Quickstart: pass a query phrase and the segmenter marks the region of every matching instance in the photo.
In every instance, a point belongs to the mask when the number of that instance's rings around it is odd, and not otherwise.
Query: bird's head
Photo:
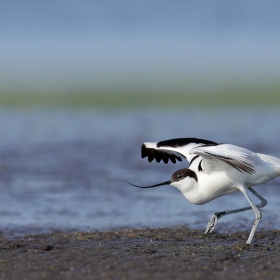
[[[128,183],[136,187],[141,188],[151,188],[160,186],[165,185],[170,185],[177,188],[181,191],[183,192],[190,186],[197,182],[197,178],[196,173],[192,170],[184,168],[184,169],[177,170],[171,177],[171,180],[166,181],[164,182],[149,186],[140,186],[133,184],[129,182]]]

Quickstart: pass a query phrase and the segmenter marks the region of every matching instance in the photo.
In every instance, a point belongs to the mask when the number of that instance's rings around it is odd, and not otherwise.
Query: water
[[[0,210],[1,230],[19,234],[29,232],[44,232],[55,229],[65,230],[69,229],[84,230],[129,227],[185,225],[194,228],[203,229],[214,212],[248,205],[244,197],[239,193],[218,199],[202,206],[193,205],[186,200],[179,191],[169,186],[147,190],[137,189],[126,183],[125,180],[144,185],[167,181],[175,170],[187,166],[186,162],[178,164],[149,163],[140,157],[140,147],[144,141],[155,141],[179,137],[197,137],[240,145],[258,152],[270,154],[280,157],[279,134],[280,113],[274,109],[237,109],[223,108],[219,110],[197,109],[164,110],[156,109],[116,111],[82,110],[0,110]],[[264,216],[259,228],[280,228],[279,212],[280,180],[276,179],[263,186],[255,187],[268,201],[268,205],[262,212]],[[232,227],[250,229],[254,217],[252,211],[223,218],[220,222],[220,230],[228,230]]]

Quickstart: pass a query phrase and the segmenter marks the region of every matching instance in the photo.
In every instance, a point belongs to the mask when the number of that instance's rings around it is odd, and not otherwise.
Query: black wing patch
[[[146,147],[143,143],[141,150],[141,157],[143,158],[148,157],[148,161],[150,162],[156,159],[157,162],[160,162],[162,159],[164,163],[167,164],[169,160],[173,163],[175,164],[176,162],[176,160],[181,161],[182,161],[182,158],[178,155],[177,155],[163,151],[150,148],[146,148]]]
[[[195,138],[178,138],[174,139],[168,140],[158,142],[157,145],[158,148],[163,147],[171,147],[175,148],[187,145],[191,143],[201,144],[208,145],[217,145],[217,143],[213,142],[213,141],[201,139]]]
[[[201,163],[202,165],[202,159],[199,163],[198,168],[199,171],[203,171],[202,168]]]
[[[169,151],[159,150],[151,148],[147,148],[143,143],[141,150],[141,154],[142,158],[148,157],[148,161],[150,162],[156,159],[157,162],[160,162],[162,159],[165,164],[167,164],[169,160],[173,163],[175,164],[177,159],[177,161],[182,161],[182,157],[186,157],[183,155],[175,152]],[[157,144],[157,148],[162,148],[167,147],[176,148],[187,145],[191,143],[193,143],[205,145],[214,145],[212,146],[219,145],[213,141],[195,138],[175,138],[177,139],[172,139],[158,142]]]
[[[190,162],[189,166],[191,166],[191,165],[195,159],[199,157],[199,155],[197,155],[193,157]]]
[[[256,172],[253,165],[248,162],[242,161],[243,160],[238,161],[234,159],[227,157],[214,155],[210,153],[206,153],[208,154],[219,159],[220,160],[228,164],[242,173],[246,173],[253,174]]]

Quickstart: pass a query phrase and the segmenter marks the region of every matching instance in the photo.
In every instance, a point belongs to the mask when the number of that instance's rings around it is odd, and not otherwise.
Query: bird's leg
[[[250,210],[253,208],[251,207],[246,207],[242,208],[232,210],[214,213],[207,225],[207,227],[205,231],[205,234],[210,233],[214,230],[215,226],[220,218],[224,216],[232,214]],[[265,198],[264,198],[257,192],[251,188],[248,188],[249,191],[253,194],[259,199],[261,203],[255,206],[258,208],[262,208],[267,205],[267,202]]]
[[[220,212],[214,213],[207,225],[206,229],[204,234],[211,233],[214,229],[218,221],[222,216],[226,215],[226,211],[222,211],[224,212]]]
[[[243,193],[246,198],[251,206],[255,214],[255,218],[253,226],[251,232],[247,241],[247,244],[250,244],[257,228],[259,223],[262,216],[258,209],[257,208],[253,203],[247,194],[245,188],[240,188],[240,189]]]
[[[267,205],[267,200],[263,197],[257,192],[253,189],[252,188],[248,188],[249,191],[253,194],[259,199],[261,203],[255,206],[258,208],[262,208]]]

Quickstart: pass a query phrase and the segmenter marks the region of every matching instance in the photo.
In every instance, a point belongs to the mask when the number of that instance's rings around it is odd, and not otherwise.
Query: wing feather
[[[148,161],[150,162],[154,160],[155,156],[155,150],[151,150],[148,154]]]
[[[186,158],[190,162],[194,156],[189,154],[189,151],[193,148],[197,146],[204,145],[217,145],[217,143],[208,140],[193,138],[177,138],[175,139],[167,140],[153,143],[147,142],[142,145],[141,150],[141,154],[142,158],[148,157],[149,163],[155,159],[158,163],[162,160],[166,165],[170,161],[175,164],[177,160],[178,161],[182,161],[182,157]]]
[[[260,160],[258,155],[249,150],[236,146],[228,144],[223,144],[215,146],[206,146],[208,145],[193,148],[190,152],[192,154],[196,154],[202,156],[203,159],[207,161],[207,158],[215,158],[224,162],[243,173],[255,174],[255,166]]]

